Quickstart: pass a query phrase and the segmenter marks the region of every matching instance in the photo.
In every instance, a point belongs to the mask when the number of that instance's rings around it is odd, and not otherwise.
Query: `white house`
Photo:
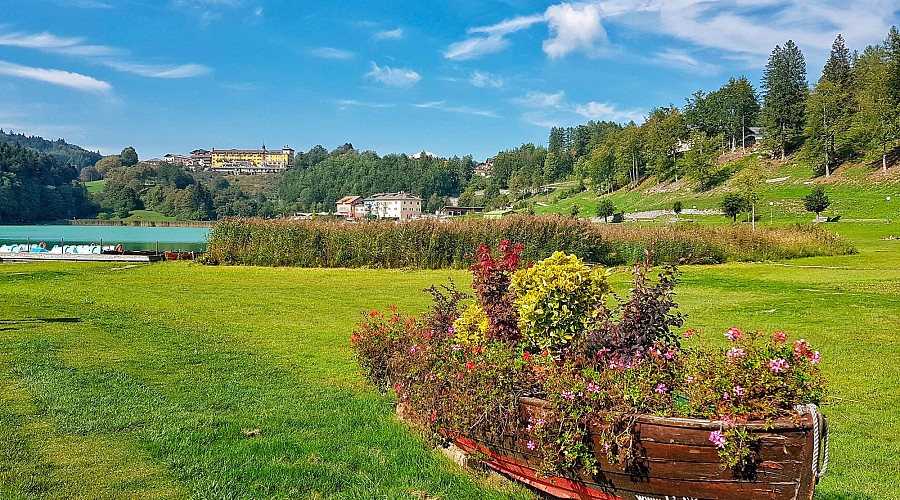
[[[373,195],[365,200],[366,212],[381,218],[389,218],[404,221],[412,218],[421,216],[422,212],[422,199],[402,191],[397,193],[382,193]]]

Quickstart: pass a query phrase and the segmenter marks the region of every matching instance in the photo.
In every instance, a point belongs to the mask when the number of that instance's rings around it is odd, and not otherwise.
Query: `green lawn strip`
[[[415,490],[452,498],[522,496],[520,488],[503,493],[477,486],[478,478],[460,472],[395,421],[390,404],[359,382],[345,345],[355,314],[345,315],[345,328],[329,332],[314,315],[292,314],[274,299],[267,309],[254,309],[226,322],[210,322],[207,304],[188,308],[177,297],[180,286],[170,287],[173,267],[156,266],[126,270],[134,274],[111,271],[88,300],[57,286],[50,295],[68,314],[77,313],[92,330],[68,339],[65,347],[19,362],[19,373],[43,412],[65,433],[88,436],[107,435],[138,443],[156,462],[164,465],[194,497],[272,497],[307,496],[367,498],[374,490],[384,497],[406,498]],[[330,342],[294,342],[301,340],[278,329],[281,322],[296,325],[298,318],[311,324],[301,334],[330,338]],[[225,281],[213,281],[233,304],[234,291],[258,284],[230,277]],[[128,300],[121,300],[124,287],[134,287],[136,274],[146,295],[135,289]],[[261,428],[261,437],[245,438],[241,429]],[[337,379],[358,387],[353,392],[328,382]],[[245,274],[246,268],[226,268],[225,275]],[[329,344],[335,356],[314,356]],[[291,342],[259,340],[284,334]],[[127,354],[110,356],[109,349]]]

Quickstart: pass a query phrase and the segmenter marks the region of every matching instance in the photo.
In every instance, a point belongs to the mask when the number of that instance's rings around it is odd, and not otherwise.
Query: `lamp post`
[[[890,212],[889,203],[891,199],[891,197],[890,196],[886,196],[887,208],[888,208],[887,213],[886,220],[888,224],[891,222],[890,217]]]
[[[773,223],[773,212],[774,202],[772,201],[769,202],[770,210],[770,225],[774,224]]]

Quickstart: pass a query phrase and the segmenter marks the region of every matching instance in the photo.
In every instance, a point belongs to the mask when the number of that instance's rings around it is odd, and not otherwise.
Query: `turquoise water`
[[[25,243],[29,241],[33,244],[45,241],[48,247],[59,245],[63,240],[65,244],[99,244],[102,239],[103,246],[121,244],[125,250],[154,250],[158,244],[160,250],[203,251],[211,228],[183,227],[146,227],[124,226],[80,226],[58,225],[30,225],[8,226],[0,225],[0,244]]]

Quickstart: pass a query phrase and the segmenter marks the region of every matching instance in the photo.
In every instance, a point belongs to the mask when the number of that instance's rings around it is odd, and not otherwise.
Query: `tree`
[[[680,200],[673,202],[673,206],[672,210],[676,215],[677,218],[679,216],[683,209],[683,205],[681,201]]]
[[[604,198],[599,201],[597,206],[596,215],[604,218],[604,222],[608,222],[608,217],[614,215],[616,208],[614,204],[610,199]]]
[[[850,82],[852,66],[849,49],[846,48],[844,39],[839,33],[833,42],[829,58],[824,67],[821,79],[828,81],[835,84],[846,85]]]
[[[745,200],[740,194],[734,193],[727,193],[719,205],[725,216],[732,217],[734,223],[736,221],[736,216],[745,211],[747,205]]]
[[[817,219],[820,213],[830,206],[830,201],[826,194],[825,194],[823,186],[816,186],[803,200],[805,209],[810,212],[815,212]]]
[[[717,160],[721,152],[722,136],[708,137],[703,131],[691,131],[689,142],[691,148],[684,153],[684,164],[686,173],[696,179],[700,184],[700,190],[705,191],[709,188],[715,172],[717,164]]]
[[[792,40],[788,40],[783,48],[776,45],[767,63],[763,79],[762,87],[765,91],[762,113],[762,122],[766,131],[768,143],[773,152],[779,152],[783,160],[789,150],[794,147],[805,119],[805,104],[808,92],[805,61],[802,53]]]
[[[645,144],[655,173],[660,180],[674,175],[674,180],[678,182],[678,172],[676,166],[676,156],[679,146],[683,140],[687,138],[687,127],[684,117],[677,108],[672,106],[665,108],[656,108],[652,110],[647,120],[641,127],[644,131]]]
[[[573,204],[570,209],[570,216],[574,218],[578,217],[580,213],[580,206],[577,204]]]
[[[138,163],[138,155],[133,147],[130,146],[123,149],[119,156],[122,165],[127,167],[135,165]]]
[[[849,154],[848,149],[847,132],[850,128],[851,102],[849,91],[852,67],[848,49],[845,47],[843,37],[839,34],[833,43],[829,59],[824,66],[822,75],[810,95],[806,105],[806,122],[803,129],[806,140],[803,147],[803,156],[814,165],[814,172],[818,175],[830,176],[833,166],[837,164]]]

